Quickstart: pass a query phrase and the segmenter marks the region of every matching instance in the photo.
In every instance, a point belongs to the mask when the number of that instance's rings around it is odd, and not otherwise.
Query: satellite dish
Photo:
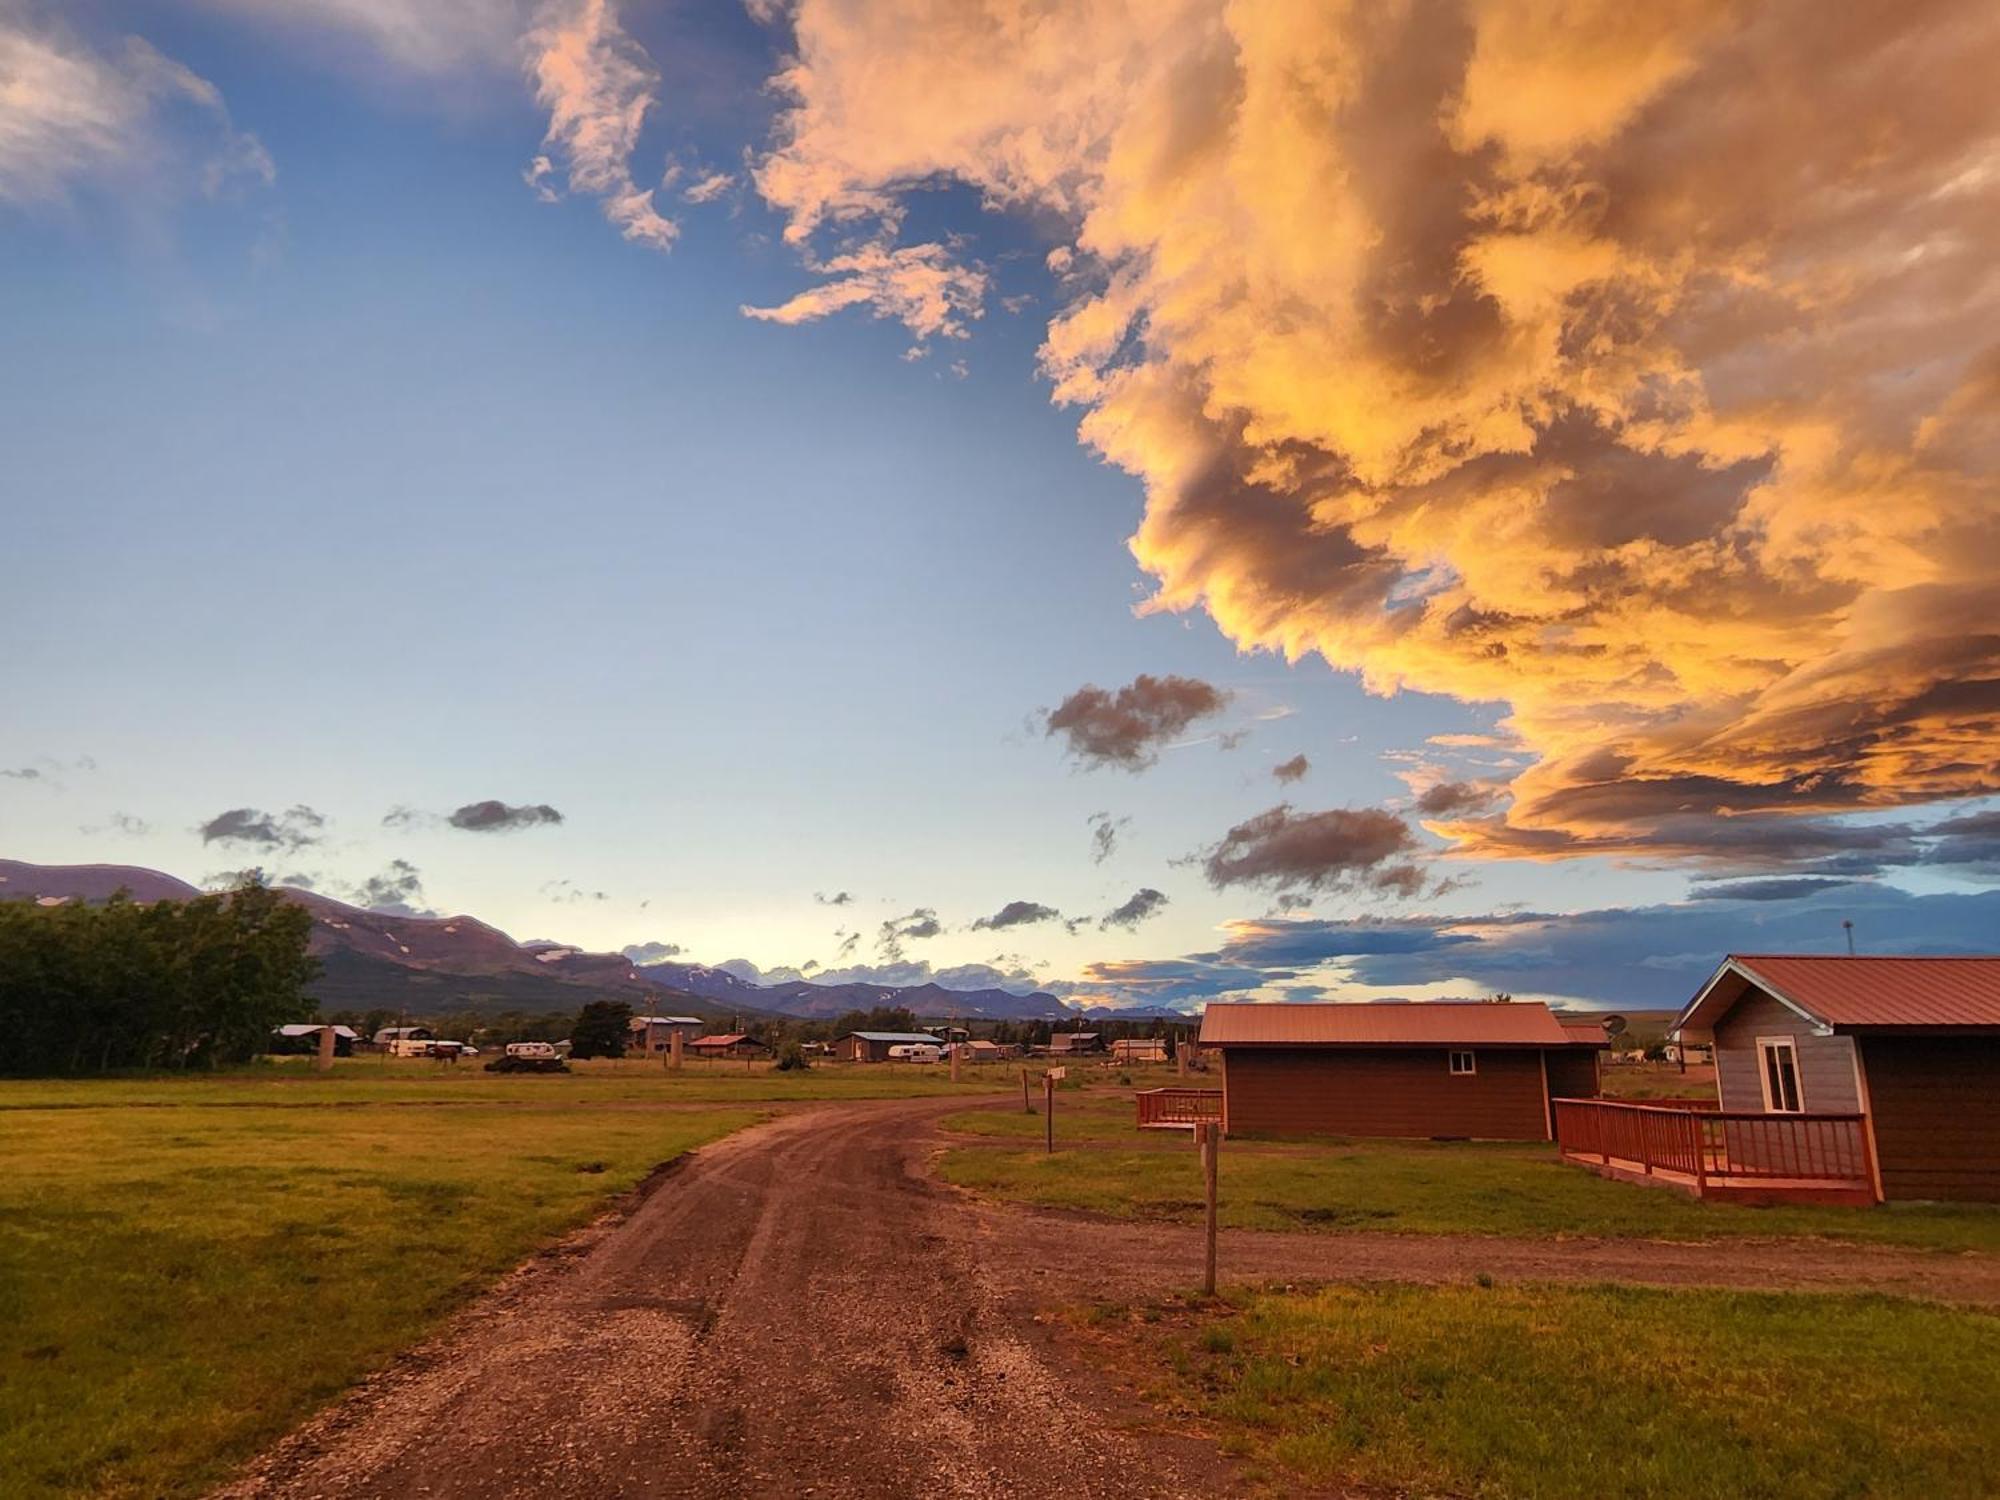
[[[1602,1018],[1601,1025],[1607,1036],[1615,1039],[1623,1034],[1627,1029],[1627,1021],[1622,1015],[1612,1014]]]

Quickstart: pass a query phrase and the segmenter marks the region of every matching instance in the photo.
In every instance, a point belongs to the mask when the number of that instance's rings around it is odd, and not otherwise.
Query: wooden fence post
[[[1045,1108],[1045,1153],[1053,1153],[1053,1122],[1056,1091],[1056,1081],[1051,1073],[1044,1073]]]
[[[669,1070],[677,1072],[681,1070],[683,1063],[683,1034],[677,1023],[671,1029],[667,1065]]]
[[[317,1072],[326,1073],[332,1070],[336,1052],[336,1032],[331,1024],[323,1025],[319,1033],[317,1054],[315,1067]]]
[[[1033,1114],[1033,1109],[1030,1094],[1029,1075],[1028,1070],[1024,1065],[1020,1071],[1020,1078],[1024,1113]]]
[[[961,1054],[960,1049],[963,1044],[954,1042],[950,1044],[950,1081],[955,1084],[961,1082]]]
[[[1204,1225],[1205,1259],[1203,1295],[1212,1299],[1216,1294],[1218,1204],[1217,1199],[1220,1126],[1214,1123],[1205,1123],[1199,1127],[1200,1132],[1205,1199],[1205,1221]]]

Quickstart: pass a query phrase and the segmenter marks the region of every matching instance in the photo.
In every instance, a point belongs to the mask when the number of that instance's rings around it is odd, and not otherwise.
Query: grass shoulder
[[[2000,1387],[2000,1321],[1988,1314],[1882,1297],[1540,1286],[1395,1287],[1240,1293],[1218,1307],[1175,1303],[1099,1308],[1075,1318],[1079,1337],[1179,1425],[1191,1419],[1209,1430],[1280,1494],[1304,1483],[1411,1493],[1579,1500],[1662,1495],[1769,1500],[1846,1495],[1985,1496],[2000,1492],[2000,1428],[1992,1420],[1991,1393]]]

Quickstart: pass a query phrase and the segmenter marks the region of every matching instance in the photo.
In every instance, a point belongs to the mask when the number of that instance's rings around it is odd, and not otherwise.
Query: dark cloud
[[[420,873],[414,865],[404,859],[393,859],[382,872],[363,882],[353,890],[354,903],[371,910],[397,915],[418,916],[431,914],[424,905]]]
[[[1104,961],[1086,966],[1084,980],[1050,988],[1072,1000],[1103,999],[1126,1005],[1178,1005],[1256,991],[1272,977],[1260,968],[1225,963],[1199,955],[1181,959]]]
[[[152,833],[152,826],[145,819],[123,812],[112,812],[102,825],[82,825],[78,831],[89,836],[107,832],[128,837],[140,837]]]
[[[1271,774],[1279,783],[1294,783],[1303,779],[1310,771],[1310,763],[1306,755],[1300,753],[1274,766]]]
[[[1403,818],[1379,809],[1335,809],[1314,813],[1299,813],[1283,803],[1232,828],[1201,860],[1208,880],[1217,890],[1236,885],[1258,886],[1275,891],[1303,889],[1316,891],[1359,890],[1408,898],[1424,893],[1429,881],[1411,857],[1420,846]]]
[[[405,805],[399,804],[386,813],[380,821],[382,827],[399,828],[410,828],[427,826],[441,821],[436,815]]]
[[[1951,819],[1933,826],[1927,833],[1935,839],[1923,858],[1926,865],[1943,868],[1944,873],[1971,879],[2000,879],[2000,809],[1992,809]]]
[[[502,832],[563,823],[563,815],[552,806],[541,804],[514,806],[490,799],[461,806],[446,819],[452,827],[465,831],[482,832]]]
[[[841,890],[830,895],[823,893],[816,892],[814,898],[816,902],[823,905],[839,907],[851,904],[855,898],[851,893],[845,890]]]
[[[294,850],[320,843],[326,820],[323,815],[303,804],[297,804],[278,815],[246,807],[227,810],[197,828],[204,843],[233,843],[265,848]]]
[[[1168,904],[1168,898],[1156,888],[1142,888],[1102,918],[1099,924],[1102,928],[1121,928],[1132,930],[1157,913]]]
[[[582,888],[566,878],[545,881],[539,888],[539,893],[548,900],[570,904],[589,902],[608,902],[611,898],[606,891]]]
[[[1468,781],[1443,781],[1425,788],[1416,798],[1416,809],[1427,817],[1442,817],[1480,812],[1492,806],[1500,795],[1499,789],[1488,784]]]
[[[1028,900],[1015,900],[1009,902],[991,916],[976,919],[971,925],[972,930],[1000,930],[1059,919],[1061,914],[1056,908]]]
[[[1216,736],[1217,748],[1225,753],[1238,749],[1252,735],[1252,730],[1247,727],[1239,729],[1219,732]]]
[[[302,872],[294,872],[278,877],[277,883],[282,886],[294,889],[317,891],[319,883],[315,876]]]
[[[232,890],[247,885],[268,885],[272,882],[263,867],[253,866],[239,869],[213,872],[204,876],[201,883],[205,889],[216,891]]]
[[[1142,770],[1155,762],[1159,749],[1198,720],[1221,711],[1231,695],[1202,680],[1170,675],[1158,678],[1142,673],[1131,683],[1112,692],[1089,684],[1075,691],[1046,717],[1045,735],[1064,737],[1069,753],[1088,766],[1114,766],[1130,771]]]
[[[878,952],[887,961],[899,964],[905,957],[903,945],[907,942],[935,938],[944,930],[933,909],[920,907],[903,916],[885,920],[878,929],[877,944]]]
[[[1087,821],[1091,831],[1091,859],[1094,864],[1102,864],[1116,851],[1120,838],[1132,821],[1129,817],[1114,818],[1107,810],[1090,814]]]
[[[1691,900],[1786,901],[1851,886],[1861,883],[1850,879],[1818,877],[1777,877],[1720,883],[1700,883],[1690,894]]]
[[[41,780],[43,773],[35,767],[21,767],[9,769],[0,769],[0,777],[22,780]]]
[[[837,963],[850,957],[857,951],[861,938],[861,932],[855,931],[837,930],[834,936],[840,940],[834,957]]]
[[[625,946],[620,952],[635,964],[642,965],[661,963],[682,955],[685,951],[682,945],[658,941],[649,941]]]

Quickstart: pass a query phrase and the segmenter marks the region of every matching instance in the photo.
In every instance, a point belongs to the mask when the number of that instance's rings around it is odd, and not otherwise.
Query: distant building
[[[420,1025],[382,1028],[375,1033],[372,1044],[375,1051],[386,1052],[393,1056],[418,1057],[429,1055],[429,1044],[437,1038],[434,1030]]]
[[[1168,1061],[1167,1044],[1163,1038],[1127,1038],[1113,1041],[1110,1047],[1111,1056],[1115,1062],[1126,1064],[1164,1063]]]
[[[772,1049],[762,1041],[743,1033],[704,1035],[686,1043],[685,1050],[696,1057],[745,1059],[770,1056]]]
[[[940,1045],[940,1038],[936,1035],[924,1032],[857,1031],[842,1037],[836,1045],[836,1053],[842,1060],[858,1062],[881,1062],[889,1060],[890,1047],[908,1045]]]
[[[1209,1004],[1200,1030],[1202,1047],[1220,1050],[1223,1064],[1223,1125],[1226,1132],[1267,1135],[1341,1135],[1542,1140],[1553,1139],[1553,1098],[1594,1098],[1598,1092],[1598,1055],[1607,1042],[1598,1027],[1567,1029],[1540,1003],[1437,1002],[1365,1004]]]
[[[1071,1054],[1100,1053],[1105,1050],[1104,1038],[1098,1032],[1055,1032],[1051,1035],[1049,1050],[1053,1054]]]
[[[630,1034],[627,1045],[628,1052],[644,1055],[661,1055],[671,1051],[671,1037],[678,1031],[682,1038],[684,1046],[704,1034],[708,1023],[697,1017],[687,1016],[633,1016],[629,1024]]]
[[[318,1050],[320,1033],[329,1028],[323,1023],[295,1023],[274,1028],[269,1050],[272,1054],[283,1055],[314,1053]],[[335,1037],[335,1055],[344,1057],[352,1054],[355,1043],[360,1040],[358,1032],[344,1025],[335,1024],[331,1028]]]

